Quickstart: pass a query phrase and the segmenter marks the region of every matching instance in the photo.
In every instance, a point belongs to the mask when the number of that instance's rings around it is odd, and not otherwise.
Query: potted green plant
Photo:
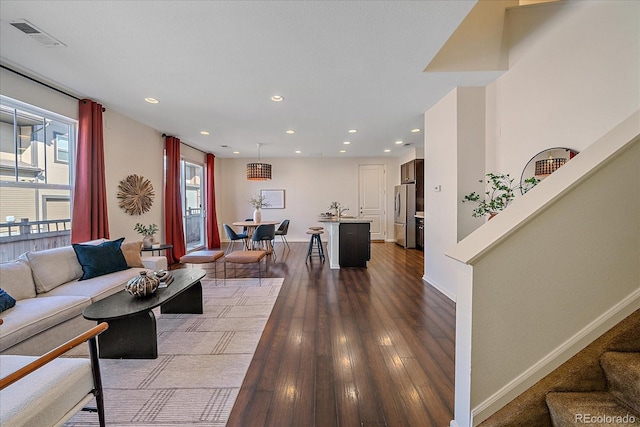
[[[260,194],[255,197],[250,198],[248,202],[250,206],[254,207],[253,218],[254,223],[261,223],[261,213],[260,209],[266,207],[270,206],[270,203],[266,201],[266,196]]]
[[[475,202],[479,204],[472,212],[472,217],[482,217],[488,215],[490,220],[499,212],[503,210],[515,199],[516,191],[522,188],[530,189],[538,183],[539,179],[532,177],[524,180],[524,185],[513,185],[514,179],[508,174],[499,174],[489,173],[485,175],[488,177],[486,184],[486,189],[484,197],[475,192],[465,195],[462,202]]]
[[[136,223],[134,230],[143,236],[143,245],[146,249],[152,247],[154,239],[154,235],[158,232],[158,226],[155,224],[151,224],[147,226],[140,223]]]

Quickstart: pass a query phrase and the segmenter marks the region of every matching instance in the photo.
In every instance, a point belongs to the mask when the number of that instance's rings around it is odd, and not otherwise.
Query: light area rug
[[[280,278],[263,278],[260,287],[257,279],[228,279],[225,286],[222,280],[202,280],[203,290],[204,314],[161,314],[156,310],[159,358],[148,360],[116,359],[99,359],[103,382],[106,420],[108,426],[225,426],[260,338],[284,280]],[[97,413],[78,412],[66,423],[66,427],[98,425]],[[71,355],[81,357],[83,349]]]

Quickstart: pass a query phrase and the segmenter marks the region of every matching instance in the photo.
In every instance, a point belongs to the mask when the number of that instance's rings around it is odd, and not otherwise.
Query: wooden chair
[[[50,351],[42,356],[0,355],[0,425],[61,425],[79,410],[97,412],[100,426],[105,427],[105,418],[102,386],[96,340],[96,336],[108,328],[108,324],[103,322],[88,331]],[[61,358],[60,356],[84,342],[88,342],[90,358]],[[86,404],[95,397],[97,408],[85,408]]]

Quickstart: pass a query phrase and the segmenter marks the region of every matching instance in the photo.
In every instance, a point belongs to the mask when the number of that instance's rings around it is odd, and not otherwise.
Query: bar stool
[[[323,247],[320,236],[324,232],[321,230],[310,230],[306,233],[312,236],[310,240],[308,251],[305,263],[309,261],[314,254],[314,249],[316,250],[317,254],[316,254],[321,260],[323,262],[325,261],[325,257]]]

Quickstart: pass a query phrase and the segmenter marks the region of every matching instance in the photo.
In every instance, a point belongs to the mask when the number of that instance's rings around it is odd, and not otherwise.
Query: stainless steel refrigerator
[[[396,243],[406,248],[416,248],[415,235],[415,224],[416,190],[415,184],[403,184],[394,187],[394,237]]]

